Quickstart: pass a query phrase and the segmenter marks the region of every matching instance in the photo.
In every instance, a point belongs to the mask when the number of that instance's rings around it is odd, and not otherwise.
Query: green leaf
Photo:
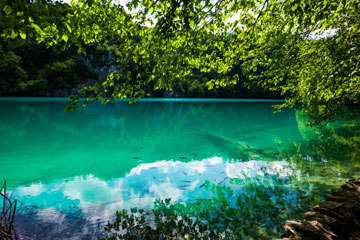
[[[62,37],[62,41],[63,39],[66,43],[68,41],[68,37],[65,33]]]
[[[31,27],[33,27],[36,31],[36,32],[41,34],[43,31],[42,30],[37,24],[33,23],[32,22]]]
[[[18,36],[18,34],[13,30],[15,29],[11,29],[10,39],[11,38],[13,39]]]
[[[72,30],[69,24],[67,23],[65,23],[65,25],[67,29],[71,34]]]
[[[20,36],[22,39],[26,39],[26,33],[22,32],[20,32]]]
[[[6,5],[3,10],[4,11],[6,15],[10,15],[12,11],[12,8],[10,6]]]

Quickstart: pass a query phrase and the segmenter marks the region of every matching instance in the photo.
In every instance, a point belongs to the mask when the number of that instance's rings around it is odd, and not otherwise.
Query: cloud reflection
[[[231,178],[241,178],[245,176],[253,178],[263,176],[267,174],[276,175],[281,178],[295,174],[286,161],[276,161],[270,162],[255,160],[244,162],[227,162],[218,156],[201,160],[194,160],[190,162],[172,161],[162,161],[140,164],[123,177],[109,180],[104,180],[90,174],[85,176],[78,176],[68,179],[55,181],[49,184],[37,183],[16,188],[13,193],[24,206],[35,206],[41,210],[37,214],[40,221],[49,221],[55,218],[60,219],[72,212],[81,211],[91,223],[101,220],[106,221],[112,219],[116,210],[123,209],[128,209],[132,207],[151,208],[156,199],[172,198],[172,202],[185,202],[194,200],[198,198],[207,198],[212,195],[203,187],[206,180],[216,184],[224,184],[228,185]],[[232,185],[235,191],[241,192],[242,186]]]

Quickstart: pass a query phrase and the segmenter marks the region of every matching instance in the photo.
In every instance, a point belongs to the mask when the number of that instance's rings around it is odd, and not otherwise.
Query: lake
[[[323,195],[337,188],[349,179],[360,176],[359,150],[353,146],[354,130],[360,125],[355,122],[335,122],[321,129],[308,128],[306,118],[301,112],[287,109],[275,114],[272,106],[279,101],[220,100],[198,99],[150,99],[139,101],[135,104],[121,101],[106,105],[90,104],[73,112],[64,112],[67,100],[59,98],[2,98],[0,102],[0,185],[6,179],[11,198],[19,200],[15,222],[16,233],[26,239],[95,239],[99,236],[104,236],[104,224],[108,221],[113,221],[117,210],[135,208],[152,209],[157,199],[170,199],[183,213],[199,219],[210,226],[216,221],[221,225],[215,227],[232,231],[235,225],[240,229],[239,234],[246,239],[255,239],[260,236],[264,239],[276,239],[283,232],[281,224],[288,219],[299,219],[306,209],[323,199]],[[226,202],[228,208],[218,207]]]

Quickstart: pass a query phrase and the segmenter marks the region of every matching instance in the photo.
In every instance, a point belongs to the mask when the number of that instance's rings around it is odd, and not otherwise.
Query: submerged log
[[[312,239],[321,240],[351,240],[360,239],[360,178],[358,179],[349,180],[346,184],[341,186],[342,189],[325,196],[326,201],[323,202],[315,206],[303,215],[304,220],[298,221],[286,221],[284,227],[287,233],[282,236],[282,240],[292,239],[303,240],[308,240]]]

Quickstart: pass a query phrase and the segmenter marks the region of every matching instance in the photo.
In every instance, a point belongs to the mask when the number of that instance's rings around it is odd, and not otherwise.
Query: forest
[[[2,82],[0,92],[0,96],[8,96],[67,97],[72,94],[79,94],[82,87],[98,82],[102,84],[110,73],[116,69],[116,60],[117,46],[121,44],[121,39],[117,36],[111,38],[109,33],[109,41],[105,43],[92,43],[84,46],[85,54],[80,54],[78,45],[64,49],[61,43],[48,48],[43,42],[39,44],[36,40],[29,37],[21,38],[1,38],[1,76]],[[214,71],[204,73],[194,69],[191,77],[175,84],[172,90],[166,90],[162,89],[154,90],[154,83],[151,82],[144,86],[148,91],[151,97],[167,97],[224,98],[281,98],[279,93],[268,91],[260,87],[250,88],[244,85],[249,79],[242,73],[240,64],[238,64],[225,76],[232,77],[237,73],[240,77],[238,84],[220,88],[207,89],[206,83],[210,80],[222,76]],[[32,4],[32,16],[34,24],[41,25],[41,21],[56,22],[56,15],[49,14],[45,9],[46,5],[40,1]],[[1,32],[12,27],[18,16],[1,14]],[[73,8],[66,4],[57,3],[53,5],[53,11],[63,11],[65,15],[73,13]],[[153,63],[144,70],[134,60],[131,64],[131,69],[136,65],[136,71],[132,71],[133,76],[141,75],[155,67]],[[149,61],[155,62],[155,57]],[[230,33],[227,39],[231,39]],[[38,20],[40,16],[42,21]]]

